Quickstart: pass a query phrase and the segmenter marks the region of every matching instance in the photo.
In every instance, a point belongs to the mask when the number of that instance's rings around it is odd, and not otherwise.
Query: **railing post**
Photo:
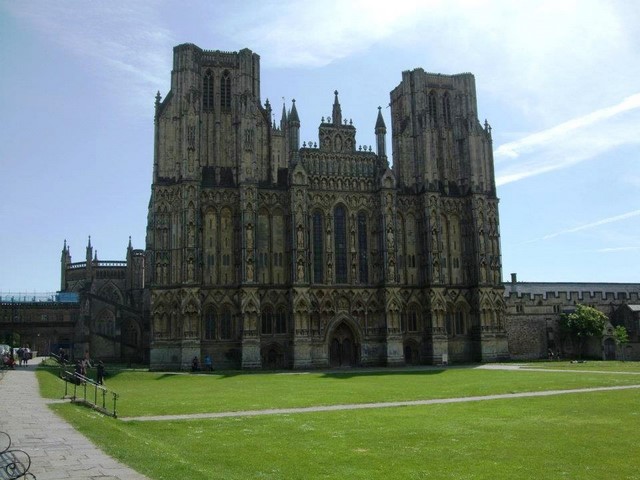
[[[114,391],[113,396],[113,415],[115,419],[117,417],[116,412],[116,407],[117,395]]]

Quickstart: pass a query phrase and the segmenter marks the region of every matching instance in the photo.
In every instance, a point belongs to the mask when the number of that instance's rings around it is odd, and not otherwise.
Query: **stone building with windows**
[[[514,272],[511,276],[511,282],[505,283],[505,302],[507,306],[506,321],[510,358],[516,360],[528,360],[546,358],[550,349],[555,355],[568,358],[578,356],[577,348],[559,327],[561,314],[573,312],[578,304],[590,306],[599,310],[609,318],[609,323],[606,327],[602,337],[588,339],[583,353],[589,358],[640,360],[640,284],[606,283],[530,282],[519,282]],[[616,344],[612,330],[617,325],[624,325],[629,335],[629,343],[621,346]]]
[[[419,69],[403,72],[400,84],[391,92],[393,168],[389,167],[385,137],[387,128],[379,110],[375,119],[376,150],[357,146],[355,126],[344,117],[337,90],[334,94],[331,117],[323,118],[318,128],[318,142],[300,144],[300,122],[295,101],[283,109],[279,124],[272,120],[272,106],[260,98],[260,57],[246,48],[238,52],[207,51],[189,43],[175,47],[170,92],[156,99],[153,181],[148,218],[145,276],[150,297],[150,364],[152,368],[186,368],[194,357],[212,356],[215,365],[242,368],[307,368],[352,365],[381,365],[500,360],[508,357],[500,257],[498,206],[493,169],[491,128],[478,122],[474,75],[449,75],[431,74]]]
[[[71,359],[83,358],[88,354],[90,358],[113,362],[148,362],[149,329],[148,312],[145,307],[144,272],[144,251],[133,249],[130,239],[127,247],[125,260],[111,261],[99,260],[89,237],[84,261],[73,262],[69,246],[65,240],[61,255],[61,283],[59,292],[45,295],[0,295],[0,342],[15,345],[28,345],[42,355],[58,354],[61,348]]]

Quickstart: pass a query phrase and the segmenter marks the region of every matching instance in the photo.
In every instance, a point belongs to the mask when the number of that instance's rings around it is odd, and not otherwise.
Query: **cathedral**
[[[151,369],[186,369],[194,358],[212,357],[215,367],[252,369],[427,364],[501,360],[509,357],[501,267],[498,206],[494,176],[491,127],[478,121],[475,82],[473,74],[441,75],[418,69],[403,72],[401,82],[390,92],[392,157],[387,156],[386,126],[379,108],[375,118],[375,149],[357,147],[355,126],[343,116],[337,90],[334,94],[331,117],[321,118],[317,141],[300,143],[300,121],[295,102],[284,107],[278,124],[271,105],[260,98],[260,56],[247,49],[236,52],[203,50],[191,43],[174,47],[170,92],[156,97],[153,178],[148,214],[145,269],[149,331],[149,362]]]
[[[175,46],[170,92],[156,96],[153,175],[145,249],[134,249],[129,239],[125,260],[100,260],[89,236],[84,260],[74,262],[66,240],[61,252],[61,290],[48,297],[0,295],[0,343],[26,345],[43,354],[63,352],[71,357],[149,365],[152,370],[188,370],[194,358],[211,358],[214,369],[300,369],[483,362],[548,358],[549,351],[570,359],[579,353],[560,325],[560,318],[580,304],[596,307],[610,318],[601,337],[592,337],[583,353],[590,358],[640,360],[640,284],[531,282],[502,281],[498,207],[494,177],[491,127],[478,121],[474,76],[470,74],[440,75],[417,69],[403,72],[400,83],[390,93],[392,155],[387,156],[386,127],[380,108],[371,117],[376,140],[375,150],[356,145],[356,127],[343,116],[338,91],[333,92],[332,116],[320,120],[317,141],[300,143],[300,120],[295,101],[283,107],[278,124],[269,102],[260,100],[260,56],[246,49],[236,52],[208,51],[191,44]],[[613,328],[624,325],[631,340],[624,346],[616,344]]]

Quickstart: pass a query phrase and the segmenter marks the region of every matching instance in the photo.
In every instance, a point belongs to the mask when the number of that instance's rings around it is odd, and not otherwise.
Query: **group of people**
[[[17,357],[20,366],[27,366],[29,361],[32,357],[32,353],[28,345],[27,346],[18,348],[15,354]],[[16,360],[14,356],[13,349],[10,349],[2,354],[2,366],[7,368],[14,369],[16,364]]]
[[[17,354],[19,361],[20,366],[27,366],[28,364],[28,359],[29,361],[32,357],[32,353],[29,347],[29,345],[20,348],[17,350]]]
[[[92,365],[87,354],[83,360],[77,360],[74,373],[76,374],[77,378],[81,380],[86,381],[88,370]],[[95,364],[96,370],[96,383],[100,385],[104,385],[105,369],[103,361],[99,361]]]
[[[548,350],[548,359],[551,360],[560,360],[560,350],[559,350],[556,352],[554,352],[550,347]]]
[[[210,355],[206,355],[204,358],[204,370],[207,371],[213,371],[213,364],[212,359]],[[199,359],[196,355],[192,361],[191,371],[193,372],[200,371],[201,369]]]

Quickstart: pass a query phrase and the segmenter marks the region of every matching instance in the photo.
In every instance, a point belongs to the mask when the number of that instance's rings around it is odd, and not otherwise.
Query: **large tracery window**
[[[322,215],[319,211],[313,214],[313,278],[315,283],[323,283],[323,267],[324,263],[323,250],[323,220]]]
[[[367,234],[367,223],[366,216],[363,212],[358,215],[358,238],[359,260],[359,279],[360,283],[368,283],[368,263]]]
[[[334,209],[334,226],[335,262],[335,279],[336,283],[347,283],[347,250],[346,227],[346,216],[344,207],[339,206]]]
[[[231,108],[231,79],[229,71],[225,70],[222,76],[220,88],[221,92],[220,100],[221,102],[221,107],[223,111],[229,111]]]
[[[263,310],[261,317],[261,335],[285,334],[287,331],[287,314],[284,306],[280,306],[274,314],[272,307],[268,306]]]
[[[406,311],[401,314],[401,329],[403,333],[412,332],[418,332],[418,320],[419,316],[417,308],[412,306]]]
[[[213,76],[211,70],[207,70],[203,80],[203,111],[212,111],[214,107],[214,97]]]

